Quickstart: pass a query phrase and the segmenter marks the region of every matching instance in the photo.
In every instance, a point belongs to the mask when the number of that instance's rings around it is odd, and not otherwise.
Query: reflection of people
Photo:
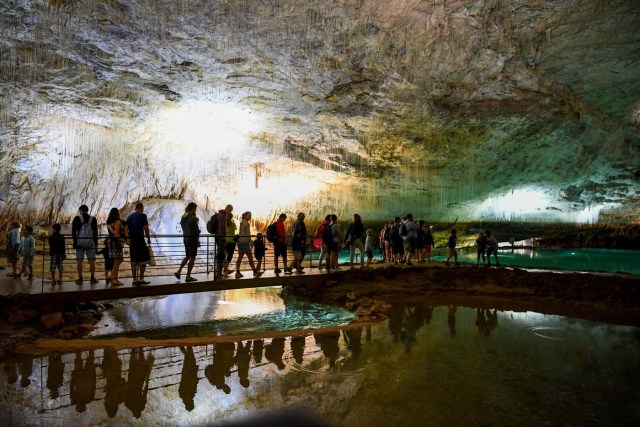
[[[142,348],[135,348],[131,350],[126,388],[124,399],[125,406],[130,409],[135,418],[139,418],[147,403],[147,396],[149,388],[149,381],[154,361],[154,357],[150,354],[146,359]]]
[[[33,372],[33,359],[27,357],[23,357],[18,363],[18,370],[21,377],[20,384],[23,388],[27,387],[31,384],[30,377]]]
[[[282,359],[284,354],[285,338],[273,338],[270,344],[265,346],[265,356],[267,360],[273,363],[280,369],[284,369],[285,365]]]
[[[264,345],[264,341],[261,339],[257,339],[259,340],[253,340],[252,345],[253,347],[252,352],[254,360],[255,363],[258,364],[262,362],[262,357]]]
[[[334,367],[338,358],[339,354],[339,344],[338,344],[340,336],[339,331],[334,333],[318,334],[314,334],[315,341],[320,347],[324,355],[327,359],[330,367]]]
[[[301,336],[296,337],[292,337],[290,343],[292,354],[296,363],[301,366],[303,362],[304,349],[305,345],[305,337]]]
[[[96,377],[94,353],[91,349],[86,359],[83,364],[81,352],[76,352],[74,364],[74,369],[71,375],[70,392],[70,396],[71,404],[76,406],[76,410],[81,413],[85,411],[87,404],[94,400],[96,388]]]
[[[399,342],[402,328],[402,324],[404,313],[404,308],[400,305],[393,305],[390,310],[390,314],[388,322],[388,326],[390,331],[393,338],[393,342]]]
[[[413,345],[416,341],[417,330],[424,325],[424,315],[421,306],[417,306],[413,307],[405,307],[403,326],[403,341],[405,345],[405,352],[408,353],[412,350]]]
[[[363,329],[360,326],[359,328],[349,329],[343,331],[343,336],[347,344],[347,348],[351,351],[353,360],[357,360],[362,352],[362,345],[361,338]]]
[[[51,399],[57,399],[59,396],[59,388],[63,385],[64,381],[64,365],[60,354],[53,354],[48,357],[48,370],[46,385],[49,390]]]
[[[490,335],[491,331],[492,331],[497,327],[498,321],[497,313],[497,309],[494,309],[493,312],[490,310],[486,310],[487,319],[486,326],[486,330],[485,335]]]
[[[448,326],[450,330],[450,334],[453,338],[456,334],[456,321],[455,317],[457,309],[457,306],[448,306],[448,314],[447,318]]]
[[[231,342],[222,342],[214,345],[214,351],[212,363],[205,368],[205,375],[211,384],[220,390],[229,395],[231,388],[225,382],[225,377],[230,376],[230,372],[234,362],[233,358],[235,349],[235,344]]]
[[[192,346],[185,347],[180,347],[181,352],[184,354],[184,359],[179,387],[179,395],[182,399],[187,411],[192,411],[195,407],[194,402],[194,398],[197,392],[198,378],[198,367]]]
[[[101,367],[102,373],[106,383],[104,387],[105,396],[104,401],[105,409],[109,417],[112,418],[116,415],[120,404],[124,402],[124,394],[126,382],[122,376],[122,362],[118,356],[117,350],[112,347],[104,348],[103,355],[103,359]]]
[[[235,363],[237,366],[237,370],[240,384],[245,388],[249,388],[250,382],[248,377],[249,375],[249,369],[250,365],[251,353],[250,349],[251,343],[250,341],[243,345],[242,341],[237,343],[237,347],[235,359]]]

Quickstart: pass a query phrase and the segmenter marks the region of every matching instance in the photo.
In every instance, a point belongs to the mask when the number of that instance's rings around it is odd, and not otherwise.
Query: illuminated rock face
[[[358,211],[366,218],[383,220],[410,211],[419,217],[444,221],[510,219],[553,221],[639,221],[638,130],[640,123],[640,60],[637,25],[640,20],[638,1],[523,2],[411,0],[228,0],[64,1],[50,7],[44,1],[10,0],[0,2],[0,215],[35,222],[68,221],[84,202],[103,220],[111,206],[124,207],[144,199],[166,218],[180,213],[180,206],[193,199],[206,215],[228,203],[267,223],[278,213],[304,211],[316,219],[331,211],[343,216]]]

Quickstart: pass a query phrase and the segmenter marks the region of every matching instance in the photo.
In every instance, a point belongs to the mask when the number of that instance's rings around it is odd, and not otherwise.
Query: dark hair
[[[140,202],[138,202],[135,206],[135,208],[136,210],[141,209],[141,210],[145,208],[144,207],[142,203]]]
[[[82,205],[79,207],[79,211],[83,213],[87,213],[89,210],[88,206],[86,205]]]
[[[407,219],[412,221],[413,219],[413,215],[410,213],[409,212],[406,216]]]
[[[120,213],[118,209],[118,208],[113,207],[110,211],[107,220],[107,224],[111,224],[120,218]]]
[[[283,213],[281,213],[278,218],[279,219],[286,219],[287,217],[287,215]]]
[[[325,221],[330,221],[331,219],[331,214],[327,214],[325,217]]]
[[[451,234],[457,234],[457,230],[455,228],[451,230]]]
[[[189,202],[185,208],[185,212],[191,211],[192,210],[196,208],[197,208],[197,204],[193,202]]]
[[[361,217],[359,214],[353,214],[353,217],[354,223],[360,223],[362,222]]]
[[[60,232],[61,230],[61,225],[57,223],[56,223],[52,225],[52,229],[56,232]]]
[[[33,232],[33,227],[28,225],[25,225],[23,228],[27,230],[29,233],[30,234],[34,233]]]
[[[330,219],[331,217],[331,221],[337,221],[337,215],[335,214],[331,214]]]
[[[485,234],[486,236],[490,236],[491,235],[491,231],[489,230],[485,230]]]
[[[394,219],[394,223],[400,221],[401,219],[400,217],[396,216]]]

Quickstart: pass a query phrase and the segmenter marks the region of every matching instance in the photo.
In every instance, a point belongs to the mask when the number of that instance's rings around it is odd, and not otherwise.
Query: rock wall
[[[408,211],[430,220],[485,219],[587,222],[638,222],[640,94],[638,28],[640,5],[635,1],[535,1],[301,0],[65,1],[7,0],[0,5],[0,217],[39,223],[70,220],[82,202],[103,220],[111,207],[126,208],[138,200],[168,201],[167,209],[194,200],[207,214],[231,202],[238,212],[252,210],[256,219],[267,223],[276,213],[304,211],[316,219],[331,211],[345,216],[357,210],[367,218],[384,219]]]

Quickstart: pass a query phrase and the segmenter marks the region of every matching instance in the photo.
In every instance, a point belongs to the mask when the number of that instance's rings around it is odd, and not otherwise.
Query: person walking
[[[233,216],[230,211],[226,216],[225,232],[224,233],[226,241],[224,250],[225,254],[224,267],[224,274],[227,276],[233,272],[228,268],[231,262],[235,251],[238,237],[237,236],[237,227],[233,219]]]
[[[292,271],[290,267],[287,267],[287,252],[286,237],[284,221],[285,221],[287,217],[285,213],[281,213],[278,218],[276,224],[277,238],[274,243],[274,271],[277,277],[281,271],[282,272],[279,268],[279,262],[278,258],[282,256],[283,262],[283,267],[285,274],[292,274]]]
[[[57,284],[61,286],[62,284],[63,266],[63,262],[66,258],[65,247],[65,239],[61,233],[61,225],[56,223],[51,226],[52,234],[48,236],[49,252],[50,260],[49,267],[51,278],[51,285],[54,286]],[[56,283],[55,274],[56,268],[58,271],[58,280]]]
[[[498,242],[495,236],[491,232],[490,230],[485,230],[485,234],[487,239],[487,265],[491,266],[491,256],[493,253],[495,260],[496,266],[500,265],[498,257]]]
[[[323,241],[323,234],[326,228],[331,226],[331,215],[326,215],[323,222],[320,223],[315,230],[313,242],[314,247],[320,249],[318,270],[323,268],[323,260],[325,260],[325,264],[326,268],[329,268],[330,249]]]
[[[21,271],[18,274],[18,278],[26,273],[29,281],[33,280],[33,264],[35,256],[35,240],[33,236],[33,228],[26,224],[22,229],[22,238],[21,238],[18,252],[23,258]]]
[[[95,277],[95,271],[96,249],[98,245],[98,229],[96,217],[89,215],[89,208],[85,205],[80,205],[78,215],[72,220],[72,237],[73,247],[76,251],[76,257],[78,278],[76,284],[83,285],[83,262],[85,255],[89,264],[90,274],[90,284],[99,283]]]
[[[483,265],[486,263],[486,249],[488,241],[488,240],[484,233],[482,232],[481,231],[476,239],[477,249],[477,265],[479,265],[480,258],[482,257]]]
[[[330,257],[330,261],[329,266],[327,270],[330,271],[330,269],[339,270],[338,262],[340,249],[341,249],[341,243],[343,240],[343,236],[340,227],[338,223],[338,219],[337,215],[333,214],[331,216],[331,226],[330,228],[332,239],[330,250],[331,252]]]
[[[457,243],[457,230],[452,228],[451,233],[447,243],[448,251],[448,256],[446,261],[446,265],[448,266],[450,265],[449,260],[453,257],[455,261],[455,265],[457,266],[459,265],[457,257],[456,245]]]
[[[304,222],[305,214],[301,212],[297,214],[297,218],[293,225],[291,234],[292,238],[292,244],[293,260],[289,268],[291,271],[294,267],[297,274],[304,274],[302,262],[306,253],[306,241],[307,235],[306,226]]]
[[[119,279],[119,268],[123,260],[123,245],[127,243],[125,226],[120,217],[119,209],[114,207],[110,211],[107,221],[107,228],[109,236],[109,256],[113,261],[113,267],[111,271],[111,275],[107,279],[111,284],[113,286],[122,286],[123,284]]]
[[[228,204],[225,208],[218,211],[212,219],[214,223],[212,225],[215,236],[216,248],[216,261],[214,278],[218,278],[222,277],[224,268],[225,258],[225,250],[227,239],[231,240],[233,239],[225,237],[227,222],[227,217],[232,215],[233,208],[232,204]]]
[[[133,285],[137,286],[150,283],[145,280],[146,265],[150,260],[149,248],[147,245],[151,245],[148,220],[147,216],[144,212],[144,207],[142,203],[137,203],[135,207],[135,211],[127,217],[126,223],[127,231],[130,241],[130,257]]]
[[[195,202],[191,202],[185,207],[185,211],[181,218],[180,223],[183,234],[183,241],[185,249],[185,255],[178,269],[173,275],[178,279],[180,278],[182,270],[186,265],[187,271],[185,282],[193,282],[198,280],[192,276],[192,272],[197,254],[198,248],[200,245],[199,238],[201,231],[198,225],[199,220],[196,215],[197,206]]]
[[[253,273],[253,277],[259,277],[262,273],[256,269],[251,251],[251,235],[249,222],[252,216],[251,212],[247,211],[242,214],[237,245],[238,247],[238,257],[236,263],[236,269],[235,278],[237,279],[243,277],[240,271],[240,268],[243,257],[246,255]]]
[[[353,222],[349,224],[344,240],[345,246],[349,246],[350,250],[350,269],[354,268],[353,262],[354,264],[355,250],[357,249],[360,255],[360,268],[364,268],[364,249],[363,238],[365,231],[365,229],[359,214],[353,214]]]

